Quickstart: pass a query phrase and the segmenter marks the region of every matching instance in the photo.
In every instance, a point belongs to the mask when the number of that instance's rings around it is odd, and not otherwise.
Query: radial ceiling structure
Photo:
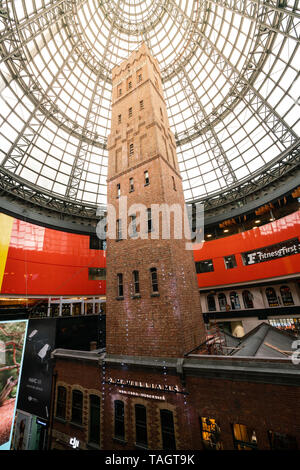
[[[33,203],[71,212],[91,210],[106,203],[107,148],[106,140],[110,130],[111,104],[111,70],[145,41],[159,62],[170,124],[177,143],[177,151],[186,201],[201,200],[219,205],[224,203],[224,199],[241,198],[299,168],[300,91],[299,68],[300,13],[298,0],[15,0],[3,0],[0,9],[1,64],[0,69],[0,155],[1,189]]]

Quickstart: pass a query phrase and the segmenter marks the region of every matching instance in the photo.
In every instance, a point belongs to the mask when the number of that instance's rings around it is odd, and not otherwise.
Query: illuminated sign
[[[138,381],[127,379],[114,379],[110,378],[103,382],[109,385],[114,385],[128,387],[132,388],[136,388],[158,392],[171,393],[177,393],[186,395],[189,393],[181,391],[177,385],[158,384]]]
[[[300,244],[298,238],[294,238],[289,240],[255,250],[243,253],[242,254],[244,261],[244,265],[250,265],[268,261],[300,253]]]
[[[69,444],[74,448],[72,449],[77,449],[75,448],[79,447],[79,440],[78,440],[74,437],[72,438],[70,438]]]

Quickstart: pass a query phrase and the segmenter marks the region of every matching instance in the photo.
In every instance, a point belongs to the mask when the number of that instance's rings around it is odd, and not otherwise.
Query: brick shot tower
[[[106,352],[111,355],[166,357],[181,357],[205,341],[205,331],[202,317],[193,252],[186,249],[186,240],[175,238],[171,222],[170,236],[166,239],[160,230],[157,239],[152,238],[154,226],[152,205],[179,205],[183,211],[185,205],[180,174],[176,154],[175,139],[170,130],[157,60],[152,57],[146,45],[142,44],[139,50],[133,52],[130,58],[112,70],[112,116],[111,133],[108,139],[109,160],[108,171],[108,206],[113,206],[116,212],[116,238],[107,236],[107,313]],[[134,209],[135,204],[143,205],[146,215],[144,220]],[[126,218],[120,210],[121,200],[127,204]],[[160,224],[165,220],[160,213]]]

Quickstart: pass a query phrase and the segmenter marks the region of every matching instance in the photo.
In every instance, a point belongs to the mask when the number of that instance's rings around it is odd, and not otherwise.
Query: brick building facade
[[[54,354],[57,377],[55,400],[53,404],[53,426],[51,446],[56,449],[71,449],[70,439],[76,437],[82,450],[102,449],[107,450],[188,450],[221,449],[225,450],[244,449],[255,449],[266,450],[282,448],[294,449],[300,446],[299,388],[299,366],[295,365],[288,359],[235,358],[223,356],[205,356],[188,358],[180,362],[176,358],[154,359],[127,359],[126,363],[107,357],[106,353],[90,352],[82,353],[58,349]],[[83,392],[82,419],[79,423],[72,416],[72,394],[74,390]],[[99,431],[91,435],[91,395],[99,396]],[[64,387],[66,391],[65,416],[61,416],[61,410],[58,404],[58,387]],[[136,404],[144,411],[144,419],[138,419]],[[162,413],[166,413],[168,422],[164,424]],[[208,418],[211,424],[207,425]]]

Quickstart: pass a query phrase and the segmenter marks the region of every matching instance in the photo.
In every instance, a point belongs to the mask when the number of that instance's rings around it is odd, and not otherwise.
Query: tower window
[[[158,292],[158,283],[157,268],[154,267],[150,269],[151,278],[152,292]]]
[[[122,123],[121,122],[121,114],[119,114],[118,117],[118,124]]]
[[[121,96],[122,94],[122,88],[119,88],[118,91],[118,95]]]
[[[140,110],[143,110],[144,108],[144,102],[142,99],[140,102]]]
[[[128,89],[132,89],[132,81],[129,81],[128,84]]]
[[[135,179],[131,178],[129,180],[129,190],[130,192],[134,191],[134,180]]]
[[[116,236],[117,240],[121,240],[122,238],[122,223],[121,219],[117,219],[116,224]]]
[[[118,273],[117,275],[118,287],[118,297],[123,297],[123,275],[122,273]]]
[[[132,107],[130,107],[128,111],[128,116],[131,117],[132,117]]]
[[[134,290],[134,294],[138,294],[140,293],[139,278],[139,272],[135,270],[134,272],[133,270],[133,276]]]
[[[132,143],[130,143],[129,148],[129,155],[130,157],[134,155],[134,144]]]
[[[143,81],[142,80],[142,73],[138,73],[137,80],[139,82]]]
[[[173,189],[176,191],[176,185],[174,176],[172,176]]]
[[[148,208],[147,211],[147,224],[148,232],[152,231],[152,215],[151,208]]]
[[[148,185],[150,183],[148,171],[145,171],[144,174],[145,185]]]
[[[120,184],[117,184],[117,198],[119,198],[121,194]]]
[[[136,215],[131,215],[133,216],[130,216],[131,221],[130,224],[130,237],[132,238],[136,236],[137,234],[136,219]]]

